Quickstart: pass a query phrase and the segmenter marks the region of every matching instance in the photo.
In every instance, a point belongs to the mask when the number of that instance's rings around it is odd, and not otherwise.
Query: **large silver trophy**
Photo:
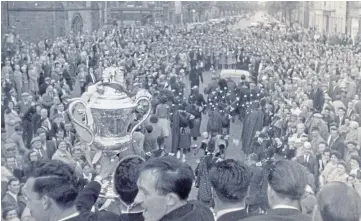
[[[134,147],[133,136],[134,130],[147,119],[151,110],[151,95],[145,90],[140,90],[136,93],[127,92],[124,77],[124,73],[118,68],[114,67],[106,68],[103,74],[103,81],[88,87],[86,92],[79,98],[73,99],[68,108],[71,120],[78,135],[82,142],[96,152],[92,157],[94,162],[101,165],[102,171],[101,173],[103,178],[108,177],[110,178],[119,160],[127,156],[138,154]],[[142,115],[141,119],[135,120],[138,115]]]

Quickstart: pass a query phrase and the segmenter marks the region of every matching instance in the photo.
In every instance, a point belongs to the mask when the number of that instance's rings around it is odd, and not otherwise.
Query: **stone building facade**
[[[349,34],[354,40],[357,35],[361,35],[361,2],[359,1],[352,1],[354,2],[349,2],[349,9],[347,23],[347,34]]]
[[[311,4],[309,16],[310,16],[309,22],[311,27],[315,27],[319,32],[326,33],[346,33],[347,9],[347,1],[312,1]]]
[[[126,25],[132,22],[145,23],[159,22],[162,23],[170,23],[174,22],[174,6],[173,2],[156,2],[146,1],[142,2],[138,1],[68,1],[1,1],[2,40],[4,38],[4,34],[7,33],[9,27],[15,26],[15,32],[20,35],[21,39],[32,42],[36,42],[46,39],[53,39],[59,36],[64,36],[70,33],[85,32],[90,32],[106,25],[113,25],[115,21]]]
[[[101,23],[102,9],[101,5],[97,2],[85,2],[36,1],[23,1],[6,2],[2,1],[1,4],[2,15],[4,14],[7,16],[2,16],[2,33],[6,32],[6,28],[13,26],[15,27],[15,32],[20,35],[20,38],[28,41],[35,42],[48,38],[49,39],[53,39],[59,36],[64,36],[72,31],[74,32],[91,31],[100,27]]]

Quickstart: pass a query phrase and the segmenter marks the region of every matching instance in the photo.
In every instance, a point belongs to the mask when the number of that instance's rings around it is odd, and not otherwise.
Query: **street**
[[[231,124],[230,132],[229,145],[226,151],[226,158],[234,159],[244,161],[244,155],[242,149],[240,138],[241,138],[242,130],[243,126],[241,122],[236,118],[235,122]],[[232,30],[241,29],[247,28],[252,22],[259,21],[264,21],[261,17],[261,13],[257,13],[256,15],[252,17],[248,20],[245,19],[241,20],[235,25],[231,28]],[[197,165],[197,162],[203,154],[203,151],[199,151],[197,155],[194,155],[194,149],[187,157],[187,163],[192,166],[193,169],[195,169]],[[205,87],[211,82],[212,73],[210,72],[203,73],[204,82],[200,86],[199,92],[203,92]],[[203,115],[202,117],[201,132],[206,131],[206,127],[208,120],[208,115]],[[193,187],[190,195],[190,199],[196,199],[198,189],[194,188]],[[202,139],[203,138],[198,138],[197,144],[199,145]],[[239,144],[237,146],[233,140],[239,140]]]

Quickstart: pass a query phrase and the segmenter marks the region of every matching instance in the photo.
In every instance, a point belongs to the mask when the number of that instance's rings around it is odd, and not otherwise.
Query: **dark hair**
[[[153,129],[152,125],[147,125],[145,128],[148,133],[150,133],[154,130]]]
[[[323,221],[359,221],[361,217],[361,199],[359,195],[356,190],[344,183],[340,182],[332,182],[325,185],[320,191],[317,196],[317,206]]]
[[[18,132],[23,131],[23,129],[20,125],[16,125],[14,129],[17,133]]]
[[[192,168],[187,164],[183,163],[179,160],[171,156],[165,156],[167,157],[153,158],[151,159],[144,164],[141,170],[141,172],[148,170],[154,170],[157,174],[157,178],[158,180],[156,184],[156,188],[159,193],[163,194],[174,193],[182,200],[186,200],[188,197],[192,187],[194,179],[194,174]]]
[[[7,184],[9,185],[7,186],[10,186],[12,182],[16,182],[16,181],[20,182],[19,179],[18,179],[14,177],[13,177],[11,178],[10,178]]]
[[[323,151],[323,154],[328,153],[326,152],[330,153],[330,157],[331,155],[331,151],[332,153],[331,149],[327,148]]]
[[[57,160],[51,160],[49,161],[42,161],[34,162],[31,164],[28,172],[30,172],[29,176],[35,179],[34,183],[33,190],[40,195],[46,195],[51,198],[60,206],[66,208],[73,206],[80,190],[85,186],[85,180],[79,179],[76,175],[74,170],[67,164],[61,161]]]
[[[354,160],[358,163],[359,167],[361,163],[361,158],[358,156],[353,155],[350,157],[350,161],[353,160]]]
[[[347,174],[348,172],[349,174],[349,169],[350,171],[348,164],[347,166],[346,162],[342,161],[340,161],[336,164],[338,165],[342,165],[345,169]]]
[[[133,203],[138,191],[137,181],[141,165],[144,161],[141,157],[130,156],[121,160],[116,168],[114,176],[114,184],[116,193],[119,195],[122,201],[129,205]]]
[[[303,166],[294,161],[284,160],[278,160],[271,168],[268,175],[268,182],[270,187],[277,193],[281,196],[287,198],[294,200],[298,200],[302,197],[305,192],[305,188],[307,184],[307,173]]]
[[[311,131],[320,131],[320,128],[316,126],[312,127]]]
[[[342,159],[341,154],[340,155],[339,151],[333,150],[331,150],[330,155],[331,158],[333,155],[337,157],[338,160]]]
[[[236,202],[243,201],[247,195],[252,176],[252,175],[248,167],[244,164],[237,161],[233,159],[229,159],[216,163],[210,171],[210,180],[211,184],[217,195],[222,201]]]

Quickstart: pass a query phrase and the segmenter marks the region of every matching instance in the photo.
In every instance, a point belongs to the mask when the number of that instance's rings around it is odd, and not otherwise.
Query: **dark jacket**
[[[163,217],[160,221],[210,221],[214,221],[214,217],[210,209],[204,204],[198,201],[189,201],[188,203],[181,207],[175,210],[174,210]]]
[[[318,163],[316,157],[312,154],[307,158],[309,158],[307,163],[304,155],[300,155],[302,156],[297,157],[297,162],[306,167],[309,171],[311,173],[314,175],[317,175],[318,171]]]
[[[246,221],[310,221],[312,220],[311,216],[305,215],[307,214],[302,214],[300,210],[295,209],[281,208],[279,209],[273,209],[268,211],[267,214],[254,216],[243,219],[239,219],[239,220]]]
[[[235,211],[224,214],[219,217],[218,217],[216,221],[237,221],[239,220],[247,217],[247,211],[246,209],[242,209],[242,210]]]
[[[331,143],[329,147],[331,150],[335,150],[337,151],[341,154],[341,158],[344,159],[345,153],[346,148],[347,148],[345,144],[344,139],[340,137],[338,137],[335,141]]]

